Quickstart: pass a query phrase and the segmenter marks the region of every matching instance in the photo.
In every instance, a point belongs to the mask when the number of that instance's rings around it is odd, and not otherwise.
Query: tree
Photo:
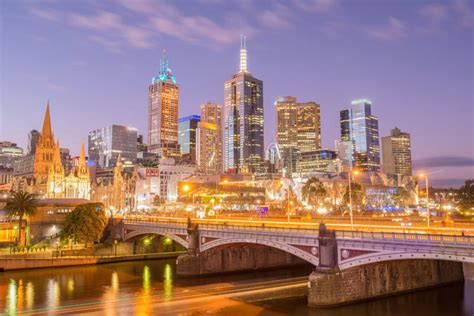
[[[107,224],[107,220],[103,203],[87,203],[78,206],[70,213],[66,217],[63,230],[61,234],[61,240],[66,240],[70,239],[76,242],[83,242],[86,248],[89,242],[99,241]]]
[[[459,199],[458,206],[463,210],[471,210],[474,206],[474,179],[467,179],[464,184],[459,190]]]
[[[316,205],[322,201],[327,195],[327,192],[320,180],[315,177],[311,177],[313,178],[308,179],[304,186],[302,188],[302,197],[311,205]]]
[[[351,193],[352,201],[353,205],[362,205],[364,195],[363,192],[362,187],[360,184],[352,182],[351,185]],[[343,198],[345,204],[347,204],[350,202],[349,199],[349,186],[347,186]]]
[[[393,199],[396,204],[402,207],[405,207],[407,203],[407,202],[410,198],[410,194],[409,193],[405,188],[401,187],[400,186],[397,190],[397,193],[393,195]]]
[[[22,223],[24,218],[27,225],[27,217],[34,215],[37,210],[37,200],[35,195],[21,191],[16,192],[12,192],[10,197],[7,201],[5,208],[7,211],[9,217],[18,217],[19,237],[17,243],[21,245],[21,239],[23,227]],[[26,245],[26,237],[23,244]]]

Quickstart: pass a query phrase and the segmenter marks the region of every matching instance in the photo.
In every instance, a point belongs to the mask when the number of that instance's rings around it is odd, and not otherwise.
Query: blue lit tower
[[[248,72],[247,63],[247,53],[245,36],[241,36],[240,63],[240,67],[239,72],[233,75],[232,78],[225,82],[224,123],[224,171],[230,173],[241,173],[246,172],[257,173],[261,171],[264,154],[264,135],[263,82],[257,79]]]
[[[163,50],[163,55],[160,61],[160,68],[158,76],[153,77],[148,92],[148,150],[153,153],[165,158],[176,158],[180,156],[180,152],[178,142],[178,115],[179,93],[179,88],[173,75],[171,70],[168,66],[168,61]]]
[[[371,101],[366,99],[359,99],[351,102],[352,108],[340,112],[341,137],[341,141],[351,143],[352,151],[352,161],[350,162],[353,166],[365,171],[380,171],[380,148],[379,141],[378,118],[371,113]]]

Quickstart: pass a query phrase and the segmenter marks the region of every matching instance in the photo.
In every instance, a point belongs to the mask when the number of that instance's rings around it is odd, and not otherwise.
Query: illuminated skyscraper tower
[[[179,157],[180,153],[178,142],[178,117],[179,89],[175,78],[172,74],[171,70],[168,66],[168,61],[164,51],[160,63],[160,70],[158,76],[152,78],[148,93],[148,139],[149,151],[157,154],[163,157],[170,157],[174,158]]]
[[[224,171],[231,173],[239,173],[246,172],[257,173],[261,171],[264,154],[263,83],[262,81],[255,78],[248,71],[246,41],[244,36],[241,37],[240,61],[240,67],[239,72],[233,75],[231,79],[227,80],[225,84],[224,125]]]

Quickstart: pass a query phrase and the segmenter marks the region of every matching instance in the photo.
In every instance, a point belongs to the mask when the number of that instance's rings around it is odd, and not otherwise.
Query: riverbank
[[[16,255],[6,256],[0,257],[0,272],[6,271],[32,269],[50,268],[100,264],[147,260],[160,259],[172,259],[187,252],[183,251],[179,251],[177,252],[154,253],[148,254],[122,255],[116,256],[112,255],[108,256],[62,256],[58,257],[46,255],[28,255],[24,256]]]

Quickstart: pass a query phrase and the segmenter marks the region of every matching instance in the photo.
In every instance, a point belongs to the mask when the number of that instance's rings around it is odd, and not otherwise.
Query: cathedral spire
[[[246,41],[246,37],[245,35],[241,35],[241,39],[240,56],[240,67],[239,72],[248,72],[247,65],[247,54]]]
[[[79,160],[79,164],[84,164],[84,166],[86,162],[85,161],[85,150],[84,143],[82,143],[81,148]]]
[[[50,110],[49,99],[48,101],[45,114],[44,119],[41,136],[42,136],[43,139],[52,138],[52,132],[50,114]]]

